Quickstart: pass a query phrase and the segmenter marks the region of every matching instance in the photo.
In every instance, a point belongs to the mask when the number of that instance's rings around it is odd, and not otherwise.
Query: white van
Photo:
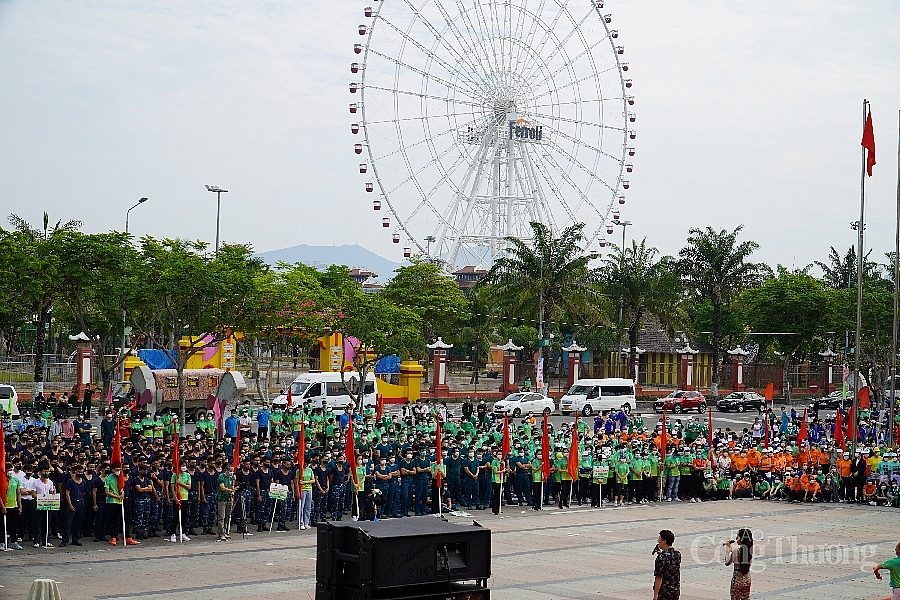
[[[560,400],[560,410],[564,416],[579,411],[583,416],[621,409],[628,414],[636,407],[635,389],[633,380],[625,378],[607,378],[603,379],[580,379],[576,381],[564,396]]]
[[[342,381],[340,372],[331,372],[311,371],[298,376],[291,384],[292,405],[297,406],[311,399],[313,407],[320,408],[326,406],[333,408],[342,409],[352,401]],[[376,407],[377,384],[375,374],[370,372],[366,377],[364,392],[364,406]],[[359,374],[355,372],[345,372],[344,379],[349,387],[355,391],[359,384]],[[273,406],[285,407],[287,403],[287,394],[282,394],[273,400]]]
[[[11,417],[19,417],[20,415],[18,404],[18,395],[16,390],[12,385],[2,384],[0,387],[0,411],[6,412]]]

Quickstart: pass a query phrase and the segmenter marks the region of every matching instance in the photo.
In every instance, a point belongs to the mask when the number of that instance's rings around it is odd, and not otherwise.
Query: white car
[[[509,414],[513,417],[519,417],[530,412],[536,415],[544,413],[548,414],[552,414],[556,407],[554,400],[542,394],[533,392],[520,392],[510,394],[505,398],[497,402],[493,405],[493,414]]]

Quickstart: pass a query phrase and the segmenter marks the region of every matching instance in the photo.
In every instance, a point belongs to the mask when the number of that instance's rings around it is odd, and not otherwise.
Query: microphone
[[[658,544],[657,544],[654,549],[651,553],[651,555],[654,555],[660,552],[660,549]]]
[[[727,546],[726,545],[735,543],[735,540],[730,540],[722,543],[723,546]]]

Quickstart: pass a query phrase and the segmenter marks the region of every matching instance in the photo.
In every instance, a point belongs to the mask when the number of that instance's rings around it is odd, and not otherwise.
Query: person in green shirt
[[[895,547],[895,551],[896,557],[885,561],[873,567],[874,574],[877,579],[882,580],[880,571],[883,569],[890,571],[890,586],[892,589],[892,598],[896,599],[900,599],[900,542]]]
[[[226,541],[231,539],[230,532],[231,516],[234,500],[234,478],[233,465],[229,462],[222,473],[218,475],[216,492],[217,502],[217,517],[218,541]]]
[[[173,473],[170,482],[175,490],[173,494],[177,499],[179,515],[179,529],[182,531],[181,536],[181,541],[190,541],[189,537],[183,533],[184,526],[188,524],[189,510],[188,496],[191,488],[191,476],[186,466],[181,464],[180,473]],[[179,541],[174,533],[169,540],[173,542]]]
[[[104,479],[104,484],[106,500],[105,514],[110,538],[110,545],[117,546],[117,539],[120,535],[120,528],[123,522],[123,506],[124,492],[120,490],[119,479],[122,467],[120,463],[114,463],[110,465],[111,471]]]
[[[542,510],[543,500],[543,485],[544,481],[543,472],[543,462],[541,458],[541,447],[536,447],[534,453],[534,457],[531,461],[531,471],[530,471],[532,483],[532,498],[533,510]]]
[[[664,496],[667,501],[671,502],[677,500],[680,474],[680,460],[678,454],[678,449],[667,455],[664,461],[665,473],[667,477],[666,488]]]
[[[22,503],[21,496],[22,492],[20,480],[13,476],[13,468],[12,461],[6,463],[6,478],[8,482],[7,493],[0,506],[3,518],[0,524],[4,526],[3,537],[0,541],[0,550],[22,550],[22,546],[18,544],[16,534],[22,511]]]
[[[614,507],[624,506],[629,482],[629,477],[631,472],[631,468],[627,456],[621,453],[614,467],[615,476]]]
[[[504,461],[501,456],[501,452],[499,450],[494,453],[493,459],[490,464],[492,488],[491,501],[492,512],[496,515],[500,513],[501,501],[501,489],[503,484],[506,480],[506,466]]]
[[[315,480],[312,468],[308,465],[304,465],[302,472],[297,472],[299,491],[298,497],[299,501],[298,513],[300,522],[299,526],[300,530],[305,530],[310,526],[312,505],[312,491]]]

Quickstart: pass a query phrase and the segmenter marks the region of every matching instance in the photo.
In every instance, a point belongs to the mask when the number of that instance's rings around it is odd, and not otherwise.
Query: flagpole
[[[896,381],[897,370],[898,332],[898,298],[900,298],[900,121],[898,121],[898,171],[897,194],[897,216],[895,242],[894,267],[893,326],[891,361],[891,377],[889,403],[888,434],[888,447],[894,447],[894,436]],[[897,115],[900,116],[900,110]]]
[[[852,457],[856,457],[858,430],[857,423],[859,406],[860,376],[860,360],[861,314],[864,259],[863,258],[864,247],[865,207],[866,150],[866,149],[861,147],[861,174],[860,217],[858,223],[857,282],[857,300],[854,357],[854,377],[853,420],[850,424],[852,439],[851,447]],[[862,110],[863,128],[865,131],[868,103],[864,98]]]

